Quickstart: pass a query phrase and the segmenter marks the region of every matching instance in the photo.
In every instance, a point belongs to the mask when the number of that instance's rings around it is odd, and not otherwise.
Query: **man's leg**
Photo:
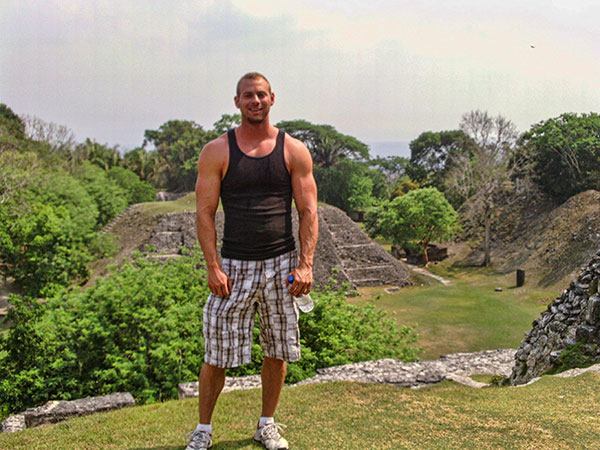
[[[283,386],[286,373],[286,363],[284,360],[265,357],[263,363],[261,375],[262,383],[262,417],[274,417],[274,414],[279,401],[280,394]]]
[[[204,362],[199,378],[199,423],[204,424],[210,424],[212,419],[212,415],[218,398],[224,386],[226,368],[221,368]]]

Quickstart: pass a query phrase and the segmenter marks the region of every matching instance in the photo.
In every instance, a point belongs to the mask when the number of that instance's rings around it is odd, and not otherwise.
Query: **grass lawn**
[[[148,202],[143,204],[143,211],[148,215],[153,216],[151,215],[170,213],[191,211],[195,211],[196,207],[195,200],[195,193],[192,192],[183,197],[173,201],[163,202]]]
[[[531,328],[531,323],[546,307],[548,303],[559,293],[559,289],[540,289],[527,286],[515,288],[514,275],[499,275],[480,268],[456,268],[440,264],[429,268],[431,272],[451,280],[451,285],[445,286],[430,278],[427,285],[404,288],[391,294],[382,293],[382,288],[368,288],[360,289],[361,296],[348,301],[357,302],[372,298],[377,306],[394,314],[400,324],[413,325],[418,323],[419,343],[425,350],[423,359],[434,359],[443,354],[501,348],[517,348],[524,336]],[[503,287],[503,292],[496,292],[495,287]]]
[[[517,388],[472,389],[449,382],[418,390],[390,386],[353,383],[329,383],[284,389],[277,418],[289,426],[285,433],[293,449],[484,449],[541,449],[596,448],[600,438],[600,375],[589,372],[581,376],[569,379],[546,377],[533,385]],[[197,401],[192,400],[171,401],[75,419],[62,423],[8,435],[0,435],[0,449],[184,449],[184,435],[195,426]],[[260,390],[225,393],[217,405],[214,418],[214,449],[260,449],[251,439],[260,401]]]

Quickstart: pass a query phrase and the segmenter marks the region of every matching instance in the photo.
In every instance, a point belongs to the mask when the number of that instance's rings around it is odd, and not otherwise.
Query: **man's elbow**
[[[308,205],[301,208],[298,208],[298,214],[300,219],[313,218],[311,219],[315,220],[317,219],[318,209],[316,203],[315,205]]]

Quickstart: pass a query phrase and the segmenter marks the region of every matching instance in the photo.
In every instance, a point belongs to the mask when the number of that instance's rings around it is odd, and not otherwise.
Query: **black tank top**
[[[291,177],[284,161],[284,144],[285,132],[279,130],[274,149],[267,155],[260,157],[251,157],[242,152],[237,143],[234,130],[228,131],[229,150],[229,162],[226,174],[222,181],[220,194],[225,216],[223,243],[221,251],[222,257],[245,260],[262,260],[277,256],[295,249],[295,245],[292,229],[291,210],[292,194]]]

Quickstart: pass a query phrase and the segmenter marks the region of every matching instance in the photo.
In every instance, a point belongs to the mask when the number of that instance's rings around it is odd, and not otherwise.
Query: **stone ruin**
[[[565,350],[578,343],[582,345],[586,352],[600,360],[600,293],[599,289],[600,273],[600,252],[598,252],[582,270],[576,281],[571,282],[570,286],[548,306],[541,316],[532,323],[533,329],[527,333],[515,355],[515,364],[508,382],[512,385],[524,384],[554,367]]]
[[[45,424],[56,423],[74,417],[115,410],[122,408],[135,406],[135,401],[132,395],[127,393],[118,393],[97,397],[86,398],[69,401],[50,401],[40,407],[30,408],[21,413],[10,416],[1,422],[0,432],[9,433],[23,430],[27,428],[34,427]]]
[[[397,260],[365,234],[343,211],[331,206],[319,206],[319,237],[315,254],[314,271],[315,285],[327,285],[333,268],[337,269],[337,286],[348,282],[353,289],[363,286],[379,286],[383,285],[404,286],[408,284],[409,272],[405,264]],[[165,214],[154,229],[148,241],[141,248],[147,255],[160,259],[178,258],[182,248],[192,249],[197,243],[195,217],[195,212]],[[222,239],[223,225],[223,211],[217,211],[216,220],[218,241]],[[293,225],[297,246],[299,246],[298,233],[298,220],[296,210],[293,208]],[[145,251],[147,245],[151,246],[152,252]]]

